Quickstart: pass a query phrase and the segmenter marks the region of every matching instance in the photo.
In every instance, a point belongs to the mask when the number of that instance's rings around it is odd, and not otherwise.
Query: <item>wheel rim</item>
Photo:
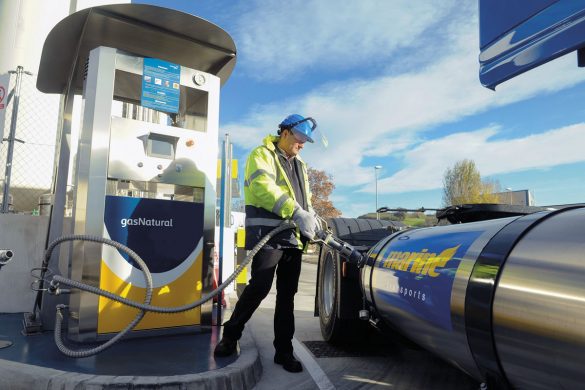
[[[326,317],[330,317],[333,310],[334,296],[335,276],[335,272],[334,261],[331,251],[326,256],[324,264],[324,269],[322,291],[322,301],[323,307]]]

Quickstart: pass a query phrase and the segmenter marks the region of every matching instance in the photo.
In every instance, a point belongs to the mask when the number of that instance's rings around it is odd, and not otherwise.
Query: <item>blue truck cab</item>
[[[480,37],[479,76],[482,85],[493,90],[498,84],[563,55],[577,51],[577,66],[585,66],[585,0],[479,0]]]

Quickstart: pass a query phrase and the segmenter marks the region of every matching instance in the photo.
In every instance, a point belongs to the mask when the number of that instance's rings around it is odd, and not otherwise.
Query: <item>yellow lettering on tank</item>
[[[407,256],[405,255],[402,260],[400,264],[400,270],[403,271],[408,271],[409,266],[413,258],[417,256],[419,254],[416,252],[410,252]]]
[[[460,245],[443,250],[440,254],[429,252],[428,249],[423,249],[419,252],[410,252],[392,251],[389,255],[380,265],[383,268],[397,270],[422,275],[427,275],[435,278],[441,274],[437,272],[437,268],[445,267],[448,261],[452,259],[460,246]]]
[[[460,246],[461,245],[455,246],[457,247],[448,248],[444,250],[437,256],[435,256],[428,260],[427,261],[422,274],[427,274],[432,277],[436,277],[441,275],[434,270],[438,267],[444,267],[449,260],[451,260]]]
[[[393,251],[389,256],[382,261],[381,266],[381,267],[386,268],[390,268],[392,263],[392,253],[394,253]]]
[[[394,269],[398,270],[402,270],[402,266],[403,260],[404,258],[409,256],[410,254],[410,252],[397,252],[396,260],[395,258],[394,260],[391,268]]]
[[[410,269],[410,272],[415,273],[419,273],[421,272],[426,260],[429,256],[428,250],[424,248],[421,252],[415,253],[415,256],[411,256],[412,260],[412,265]]]

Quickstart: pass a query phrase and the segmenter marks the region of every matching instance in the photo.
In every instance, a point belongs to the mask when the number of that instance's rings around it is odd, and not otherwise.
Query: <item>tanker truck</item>
[[[506,205],[457,206],[467,214],[463,219],[459,213],[451,213],[450,219],[465,223],[397,231],[388,221],[339,218],[328,220],[329,230],[337,245],[321,245],[319,256],[315,312],[319,316],[322,336],[327,342],[336,343],[351,339],[371,325],[390,338],[398,333],[454,365],[491,388],[572,389],[582,388],[585,377],[585,362],[580,358],[585,346],[585,213],[585,205],[570,206],[557,210],[532,209],[537,212],[522,215],[530,210],[524,206],[517,216],[492,219],[497,212],[490,215],[489,208],[514,208]]]
[[[445,210],[438,216],[452,224],[419,229],[399,230],[387,221],[340,218],[327,220],[327,228],[322,232],[316,286],[315,315],[319,317],[323,338],[330,343],[344,342],[374,326],[387,338],[404,337],[449,362],[490,388],[515,389],[585,389],[585,362],[582,358],[585,342],[585,203],[545,209],[525,207],[519,210],[507,205],[458,205]],[[500,83],[567,53],[577,52],[577,64],[585,67],[585,1],[579,0],[479,0],[480,26],[479,79],[483,86],[494,90]]]

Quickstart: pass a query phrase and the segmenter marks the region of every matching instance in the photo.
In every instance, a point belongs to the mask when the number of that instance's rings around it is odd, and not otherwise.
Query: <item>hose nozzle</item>
[[[356,249],[352,246],[336,237],[334,237],[331,231],[323,229],[316,232],[316,236],[321,242],[337,252],[342,256],[346,258],[349,262],[356,265],[360,268],[363,266],[363,255]]]
[[[0,268],[5,265],[12,260],[14,254],[12,250],[6,249],[0,249]]]
[[[52,279],[49,284],[48,289],[47,287],[47,292],[52,295],[59,295],[59,283],[53,279]]]

